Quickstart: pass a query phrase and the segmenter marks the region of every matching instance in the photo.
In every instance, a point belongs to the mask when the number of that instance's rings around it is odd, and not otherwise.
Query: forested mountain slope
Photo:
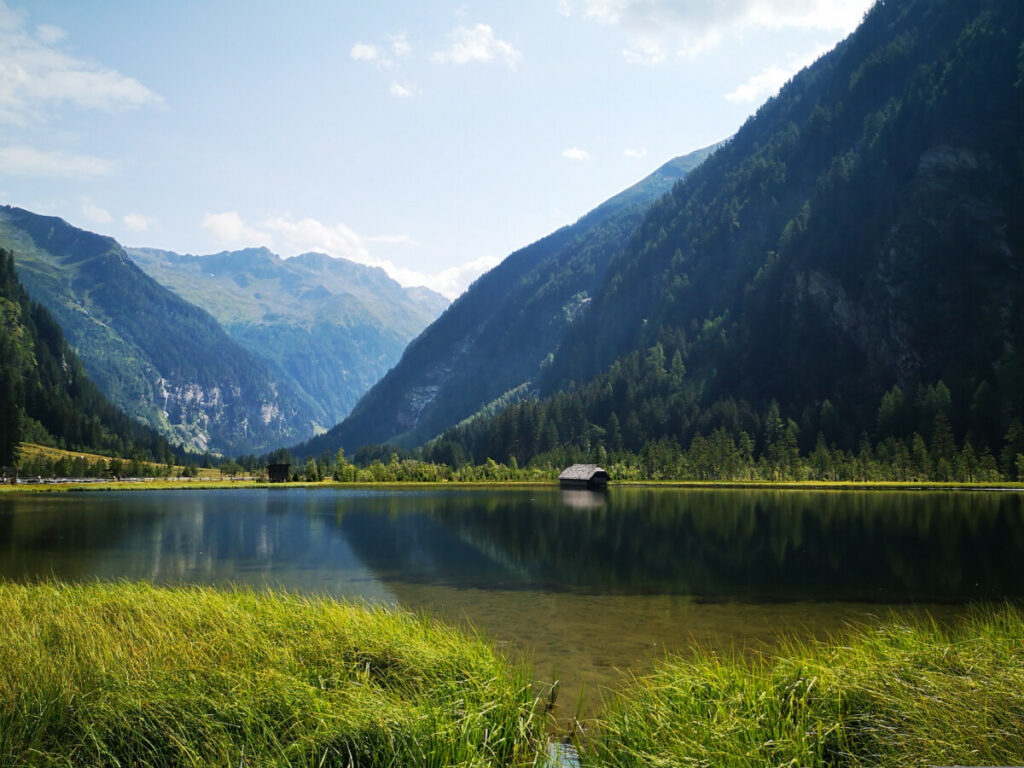
[[[601,282],[609,260],[621,250],[649,204],[670,189],[711,152],[711,147],[674,159],[637,184],[609,200],[576,222],[509,256],[496,267],[481,277],[406,349],[399,363],[367,393],[343,423],[295,451],[301,455],[334,452],[341,446],[351,449],[370,443],[396,442],[407,445],[420,443],[504,395],[508,401],[525,396],[568,327],[578,317]]]
[[[84,364],[87,373],[113,403],[178,444],[196,449],[236,453],[269,447],[300,439],[312,431],[312,422],[303,415],[298,397],[274,378],[266,365],[230,338],[207,312],[192,305],[157,283],[134,264],[115,240],[75,228],[58,218],[41,216],[21,209],[0,206],[0,245],[13,252],[19,276],[31,295],[49,310]]]
[[[19,442],[29,439],[38,442],[51,442],[67,449],[96,451],[112,455],[164,461],[172,454],[169,444],[153,430],[138,423],[110,404],[86,375],[80,362],[65,341],[60,327],[42,306],[32,301],[18,280],[12,253],[0,248],[0,466],[13,466]]]
[[[209,311],[231,337],[269,364],[277,380],[287,382],[300,397],[310,419],[325,428],[343,420],[364,392],[397,362],[406,344],[449,305],[444,296],[424,288],[403,288],[382,270],[312,252],[285,260],[263,247],[201,256],[183,255],[149,248],[128,248],[128,255],[149,275],[186,300]]]
[[[668,440],[683,446],[718,429],[736,446],[764,455],[781,442],[808,452],[818,444],[854,449],[868,438],[910,452],[915,437],[930,449],[932,466],[966,449],[998,455],[1019,437],[1024,400],[1024,36],[1021,3],[990,0],[886,0],[875,5],[854,34],[795,78],[757,112],[731,140],[651,208],[625,249],[615,255],[585,312],[568,330],[540,385],[550,399],[449,432],[444,439],[471,455],[522,460],[561,447],[639,450],[653,441]]]

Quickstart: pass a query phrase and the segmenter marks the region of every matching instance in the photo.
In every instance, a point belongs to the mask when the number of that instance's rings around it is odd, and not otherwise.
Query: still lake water
[[[828,492],[612,488],[607,494],[549,488],[407,491],[292,489],[285,490],[166,491],[0,496],[0,579],[29,580],[54,577],[66,580],[145,579],[158,583],[266,586],[404,606],[449,620],[470,622],[502,646],[530,657],[539,680],[562,679],[561,704],[571,710],[581,686],[590,690],[617,683],[620,670],[641,671],[667,651],[684,651],[695,643],[746,652],[768,649],[780,632],[822,635],[887,612],[928,613],[943,621],[954,621],[970,602],[1024,598],[1024,495],[1011,492]]]

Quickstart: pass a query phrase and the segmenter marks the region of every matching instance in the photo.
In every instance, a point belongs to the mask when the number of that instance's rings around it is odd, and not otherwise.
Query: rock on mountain
[[[15,207],[0,207],[0,245],[14,253],[18,275],[32,297],[46,307],[60,325],[91,378],[114,404],[175,442],[194,449],[236,453],[273,447],[310,435],[313,421],[304,413],[301,397],[272,373],[269,366],[228,336],[209,313],[186,301],[144,273],[115,240],[76,228],[59,218],[43,216]]]
[[[297,396],[303,410],[316,425],[334,425],[348,414],[360,396],[396,363],[407,343],[448,306],[447,298],[426,288],[403,288],[381,269],[318,253],[307,253],[285,260],[263,247],[199,256],[135,247],[127,253],[149,275],[186,300],[208,310],[231,337],[268,365],[278,381],[286,383]]]

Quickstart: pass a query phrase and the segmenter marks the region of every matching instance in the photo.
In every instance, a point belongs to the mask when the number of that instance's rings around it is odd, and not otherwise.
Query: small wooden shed
[[[607,471],[595,464],[574,464],[563,471],[559,476],[560,485],[564,488],[602,488],[607,485],[609,477]]]
[[[274,464],[269,464],[267,468],[269,482],[274,483],[284,483],[288,481],[289,477],[290,463],[276,463]]]

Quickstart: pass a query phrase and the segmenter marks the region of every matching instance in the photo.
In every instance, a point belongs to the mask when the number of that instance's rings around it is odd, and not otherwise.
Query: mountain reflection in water
[[[540,489],[519,490],[341,491],[325,490],[104,493],[3,498],[0,502],[0,575],[16,578],[144,578],[159,582],[270,584],[377,600],[393,598],[389,582],[424,583],[475,589],[566,591],[600,594],[677,594],[708,600],[780,601],[949,602],[1020,597],[1024,592],[1024,506],[1018,493],[838,492],[624,489],[601,492]]]

